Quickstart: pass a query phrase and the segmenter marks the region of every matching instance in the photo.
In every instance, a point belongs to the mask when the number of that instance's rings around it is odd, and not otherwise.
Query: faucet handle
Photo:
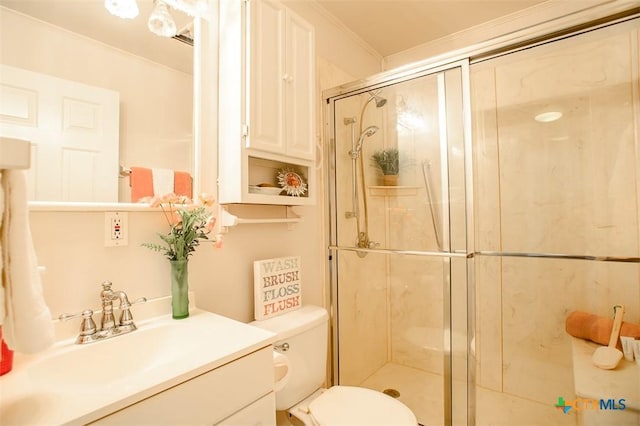
[[[86,309],[79,313],[74,314],[64,313],[59,315],[58,319],[62,321],[67,321],[71,319],[77,318],[81,316],[83,318],[80,329],[80,336],[86,336],[95,334],[96,330],[96,325],[92,317],[94,311],[90,309]]]
[[[137,304],[144,303],[148,300],[144,297],[139,298],[130,303],[123,291],[122,293],[123,297],[120,305],[118,309],[122,311],[120,316],[119,323],[120,326],[129,326],[135,329],[135,325],[133,323],[133,318],[130,309],[131,306]]]
[[[80,336],[85,336],[94,334],[96,331],[96,325],[92,317],[93,313],[92,309],[87,309],[81,313],[83,320],[81,324],[80,332]]]
[[[108,281],[105,281],[101,283],[102,286],[105,291],[111,290],[112,282]]]

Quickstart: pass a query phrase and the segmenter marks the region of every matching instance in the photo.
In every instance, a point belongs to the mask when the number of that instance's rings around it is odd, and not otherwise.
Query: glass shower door
[[[612,318],[615,305],[625,305],[625,322],[640,323],[639,205],[640,151],[639,20],[636,19],[471,65],[476,191],[477,337],[479,344],[476,387],[478,424],[513,425],[640,424],[640,366],[623,359],[614,371],[598,369],[590,359],[598,344],[587,339],[577,338],[565,331],[566,320],[575,310],[595,315],[605,320]],[[511,410],[494,410],[498,406],[508,406]],[[601,330],[607,337],[610,330]]]
[[[332,300],[334,312],[334,382],[338,384],[368,387],[397,398],[412,409],[422,424],[449,424],[454,415],[456,424],[466,423],[467,389],[467,309],[467,217],[465,199],[467,180],[465,173],[465,129],[463,117],[463,65],[452,66],[344,94],[331,99],[333,143],[330,185],[332,232]],[[389,181],[376,160],[394,161],[399,160],[387,169],[399,168],[397,182]]]

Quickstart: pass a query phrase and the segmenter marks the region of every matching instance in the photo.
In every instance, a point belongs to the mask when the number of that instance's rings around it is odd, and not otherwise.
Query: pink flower
[[[195,250],[198,245],[205,242],[215,243],[215,248],[220,248],[222,244],[222,235],[217,235],[214,239],[210,239],[206,236],[213,231],[217,220],[206,206],[213,206],[213,198],[202,193],[198,199],[198,203],[194,204],[190,198],[170,193],[160,197],[154,197],[151,201],[152,206],[161,208],[169,227],[169,232],[159,234],[163,244],[145,243],[143,245],[156,251],[163,251],[169,260],[186,260]]]
[[[216,223],[216,218],[212,216],[208,218],[208,220],[205,227],[207,231],[207,232],[211,232],[214,228]]]
[[[215,201],[214,197],[209,194],[205,193],[201,193],[198,197],[199,197],[199,203],[203,205],[208,207],[213,206],[213,205]]]

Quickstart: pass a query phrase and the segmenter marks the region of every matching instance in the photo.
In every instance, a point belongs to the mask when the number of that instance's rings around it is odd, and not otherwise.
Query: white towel
[[[169,169],[152,168],[153,190],[155,196],[162,196],[170,193],[174,193],[174,170]]]
[[[2,178],[5,201],[5,206],[2,223],[2,243],[4,255],[2,282],[5,292],[5,317],[3,323],[3,336],[10,348],[16,351],[26,353],[33,353],[46,349],[54,343],[54,329],[50,311],[44,299],[28,218],[26,176],[23,170],[4,170]]]
[[[5,305],[4,276],[4,271],[3,266],[5,262],[5,258],[4,254],[5,252],[3,248],[5,241],[3,229],[3,214],[5,209],[4,196],[4,192],[2,182],[2,170],[0,170],[0,327],[4,322],[6,315]]]

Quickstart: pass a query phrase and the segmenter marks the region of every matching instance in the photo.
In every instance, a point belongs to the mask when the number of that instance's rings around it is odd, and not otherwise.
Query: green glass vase
[[[188,260],[176,260],[170,261],[171,267],[171,284],[172,306],[172,317],[175,319],[183,319],[189,316],[188,282]]]

